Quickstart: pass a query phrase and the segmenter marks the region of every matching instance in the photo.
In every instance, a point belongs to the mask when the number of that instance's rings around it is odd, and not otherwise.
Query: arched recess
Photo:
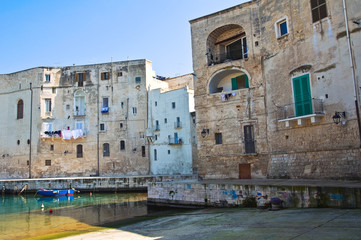
[[[208,64],[211,65],[239,59],[243,59],[248,58],[248,50],[247,45],[246,34],[244,30],[240,25],[234,24],[229,24],[216,29],[208,36],[207,41],[207,50]]]
[[[79,90],[75,92],[74,97],[74,115],[85,115],[85,93],[83,91]]]
[[[23,113],[24,103],[22,99],[20,99],[19,101],[18,99],[17,106],[17,119],[23,119]]]
[[[244,70],[242,70],[238,68],[233,68],[229,69],[224,69],[217,72],[210,78],[209,84],[208,86],[209,94],[212,94],[222,92],[227,92],[240,89],[244,89],[249,88],[250,83],[249,85],[250,78],[248,73]]]

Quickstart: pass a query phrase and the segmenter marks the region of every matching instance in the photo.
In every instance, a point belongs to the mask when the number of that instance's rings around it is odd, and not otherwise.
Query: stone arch
[[[250,82],[250,76],[248,72],[246,70],[234,67],[232,68],[222,69],[213,74],[210,79],[208,85],[208,93],[211,94],[222,92],[227,92],[235,90],[249,88]]]
[[[248,57],[247,51],[248,51],[247,47],[246,34],[244,29],[240,25],[234,24],[229,24],[216,29],[210,33],[207,39],[207,47],[206,51],[207,51],[208,64],[210,65],[239,59],[243,59]]]

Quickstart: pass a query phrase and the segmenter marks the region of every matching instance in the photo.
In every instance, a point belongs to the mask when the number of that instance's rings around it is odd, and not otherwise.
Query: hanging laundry
[[[72,136],[75,140],[76,139],[80,137],[83,136],[83,133],[81,129],[78,129],[70,131],[72,132]]]
[[[66,140],[70,140],[73,135],[72,136],[72,131],[70,130],[63,130],[62,133],[63,139]]]
[[[236,96],[236,92],[232,92],[232,96]]]
[[[221,97],[222,101],[226,101],[225,94],[222,94]]]

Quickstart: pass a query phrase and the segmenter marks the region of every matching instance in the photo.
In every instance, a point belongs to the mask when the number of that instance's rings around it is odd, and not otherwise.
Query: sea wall
[[[233,207],[237,206],[254,207],[266,207],[272,197],[277,197],[283,201],[283,207],[292,208],[332,207],[353,208],[361,208],[360,186],[339,186],[336,184],[333,186],[326,186],[310,184],[300,185],[295,184],[287,186],[281,184],[273,185],[259,185],[256,183],[251,184],[231,183],[226,184],[220,183],[184,182],[182,183],[166,182],[149,183],[148,192],[148,204],[153,205],[180,206],[197,206],[204,207],[208,206],[215,207]]]

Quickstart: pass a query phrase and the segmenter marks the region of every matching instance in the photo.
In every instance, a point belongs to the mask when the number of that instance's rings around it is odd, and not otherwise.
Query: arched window
[[[239,69],[227,69],[219,72],[212,77],[209,84],[209,94],[217,93],[222,92],[227,92],[235,90],[249,88],[249,80],[247,74],[246,74]]]
[[[74,115],[77,116],[81,115],[85,115],[85,95],[83,91],[76,91],[74,97]]]
[[[111,156],[110,155],[110,150],[109,143],[104,143],[103,146],[103,157]]]
[[[78,146],[77,144],[77,158],[82,158],[83,156],[83,147],[80,143]]]
[[[23,119],[23,110],[24,104],[22,99],[20,99],[17,104],[17,119]]]

